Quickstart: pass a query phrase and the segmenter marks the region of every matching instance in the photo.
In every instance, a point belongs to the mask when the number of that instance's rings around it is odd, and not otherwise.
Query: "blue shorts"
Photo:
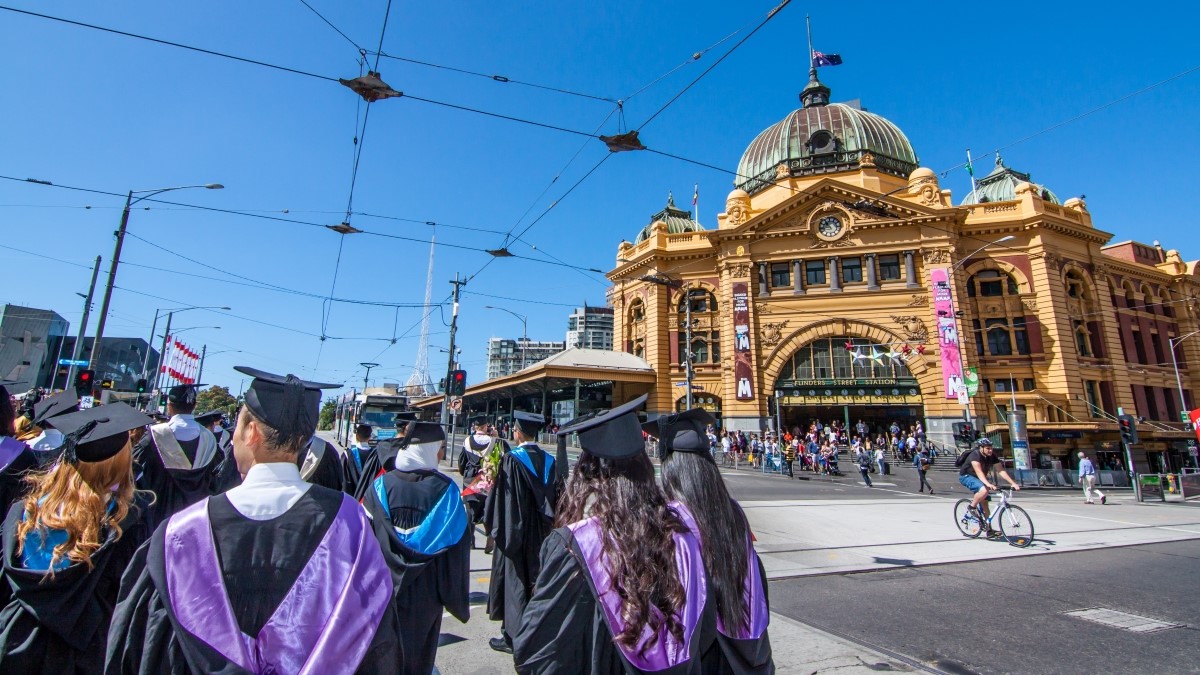
[[[984,483],[976,476],[972,475],[961,475],[959,478],[959,483],[974,493],[985,487]]]

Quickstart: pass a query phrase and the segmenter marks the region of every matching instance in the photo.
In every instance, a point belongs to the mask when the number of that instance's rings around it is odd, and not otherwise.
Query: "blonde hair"
[[[24,500],[24,518],[17,527],[18,553],[23,552],[27,536],[36,528],[44,541],[50,529],[66,531],[68,540],[54,547],[48,575],[53,576],[55,567],[64,557],[72,563],[81,563],[92,569],[91,555],[103,545],[107,530],[114,532],[117,539],[123,535],[120,524],[128,514],[135,492],[131,445],[128,441],[115,456],[99,462],[59,463],[45,471],[32,473],[26,479],[31,488]],[[109,511],[109,498],[116,503]]]

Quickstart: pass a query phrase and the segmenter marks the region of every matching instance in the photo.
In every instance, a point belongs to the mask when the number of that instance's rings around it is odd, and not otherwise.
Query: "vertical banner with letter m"
[[[750,328],[750,303],[747,282],[734,282],[732,286],[733,316],[735,345],[734,346],[734,374],[736,385],[736,399],[741,401],[754,400],[753,373],[750,361],[751,357]]]

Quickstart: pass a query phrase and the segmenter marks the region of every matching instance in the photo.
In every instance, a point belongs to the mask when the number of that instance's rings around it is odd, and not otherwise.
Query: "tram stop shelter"
[[[650,364],[641,358],[628,353],[597,349],[571,348],[529,366],[514,374],[485,381],[467,388],[460,403],[452,407],[455,427],[463,427],[472,417],[483,416],[491,422],[510,419],[513,411],[518,410],[543,414],[549,424],[561,424],[593,410],[613,408],[643,394],[653,392],[657,378]],[[440,395],[415,401],[412,405],[426,418],[433,418],[440,414],[445,397]]]

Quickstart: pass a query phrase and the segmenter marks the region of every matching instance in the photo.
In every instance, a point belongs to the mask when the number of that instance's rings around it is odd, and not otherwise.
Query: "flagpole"
[[[810,16],[806,14],[806,22],[808,45],[808,51],[810,63],[810,73],[815,73],[816,67],[814,59],[811,32],[811,25]]]
[[[969,175],[971,176],[972,190],[972,196],[975,200],[978,198],[977,193],[977,182],[975,177],[970,149],[968,148],[966,152],[968,160],[967,166]]]

